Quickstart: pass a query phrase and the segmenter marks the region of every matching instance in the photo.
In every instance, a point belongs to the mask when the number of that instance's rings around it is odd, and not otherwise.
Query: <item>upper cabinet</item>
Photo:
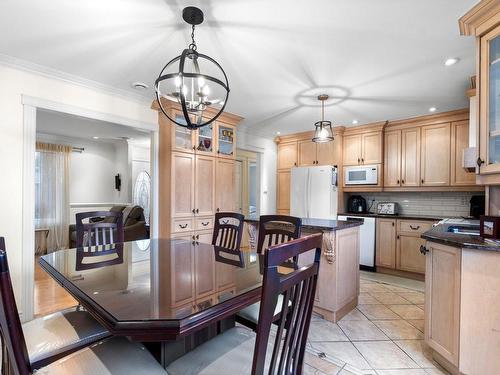
[[[299,166],[311,166],[317,164],[317,144],[309,140],[298,141],[298,156]]]
[[[450,183],[450,123],[427,126],[422,127],[421,134],[421,186],[448,186]]]
[[[479,131],[479,156],[477,161],[479,172],[478,182],[486,184],[500,184],[500,52],[500,2],[496,0],[482,0],[460,18],[459,23],[461,35],[476,36],[477,46],[477,69],[476,73],[478,110],[476,115]]]
[[[452,123],[451,128],[451,185],[457,186],[464,185],[469,186],[475,184],[475,173],[466,171],[462,166],[463,164],[463,150],[469,146],[469,122],[465,120]]]
[[[293,142],[282,143],[278,144],[278,162],[277,160],[279,170],[286,170],[298,165],[297,164],[297,141]]]
[[[343,164],[346,166],[351,165],[374,164],[378,164],[382,163],[382,141],[383,137],[382,132],[382,127],[369,125],[365,126],[357,127],[346,130],[343,141]]]
[[[217,156],[222,157],[234,159],[236,154],[236,137],[235,126],[225,123],[221,122],[217,122]]]

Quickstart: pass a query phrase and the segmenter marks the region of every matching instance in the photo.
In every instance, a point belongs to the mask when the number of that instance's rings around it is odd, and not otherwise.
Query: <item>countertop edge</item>
[[[426,232],[420,236],[421,238],[429,241],[438,243],[454,247],[466,249],[471,250],[475,250],[495,252],[500,252],[500,245],[494,246],[496,245],[487,245],[473,244],[458,240],[459,239],[453,239],[447,238],[438,234],[434,234]]]

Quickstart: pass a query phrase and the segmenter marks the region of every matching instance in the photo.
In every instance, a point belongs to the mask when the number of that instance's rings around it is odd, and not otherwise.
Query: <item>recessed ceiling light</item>
[[[95,139],[99,139],[99,137],[98,136],[94,136],[91,138]]]
[[[434,112],[438,109],[435,107],[430,107],[429,110],[429,112]]]
[[[137,81],[138,82],[134,82],[131,84],[132,88],[139,90],[145,90],[149,88],[149,87],[146,83]]]
[[[280,135],[281,133],[282,132],[278,131],[277,130],[276,135]]]
[[[352,123],[354,125],[358,124],[358,120],[353,120]]]
[[[451,66],[457,63],[460,60],[457,58],[449,58],[445,61],[444,65],[447,66]]]

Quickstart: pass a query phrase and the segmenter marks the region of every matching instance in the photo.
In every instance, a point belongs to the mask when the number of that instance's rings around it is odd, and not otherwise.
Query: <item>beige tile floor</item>
[[[308,340],[307,354],[305,358],[304,375],[413,375],[448,374],[438,364],[433,361],[429,349],[423,340],[424,313],[423,309],[424,297],[422,283],[398,278],[377,278],[377,274],[361,274],[359,306],[336,324],[327,321],[318,315],[313,315]]]

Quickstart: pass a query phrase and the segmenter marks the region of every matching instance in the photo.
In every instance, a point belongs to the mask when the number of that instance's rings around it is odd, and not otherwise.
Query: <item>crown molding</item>
[[[484,34],[496,25],[500,20],[500,2],[497,0],[483,0],[478,3],[459,19],[459,27],[461,35],[468,35],[479,36]]]
[[[151,100],[151,98],[147,96],[138,94],[122,89],[121,89],[95,81],[68,73],[52,68],[8,55],[0,54],[0,65],[23,71],[40,75],[49,78],[91,89],[105,94],[112,95],[142,103],[149,104]]]

